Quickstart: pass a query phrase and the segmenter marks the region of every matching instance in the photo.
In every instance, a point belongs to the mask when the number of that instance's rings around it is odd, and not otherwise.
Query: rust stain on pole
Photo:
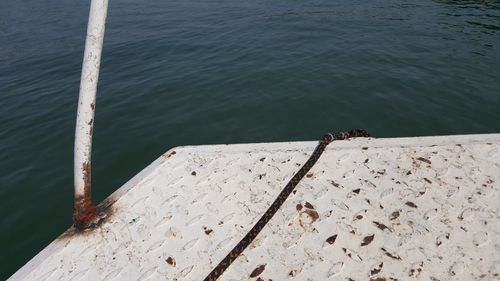
[[[78,229],[86,229],[96,225],[99,221],[98,220],[98,212],[96,206],[93,204],[91,196],[91,168],[89,162],[85,162],[82,167],[83,174],[84,178],[84,195],[75,197],[73,218],[74,222],[74,226]]]

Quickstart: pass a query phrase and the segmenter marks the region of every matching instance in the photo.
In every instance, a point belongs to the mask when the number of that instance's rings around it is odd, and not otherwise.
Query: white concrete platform
[[[223,280],[500,280],[500,134],[387,139],[358,139],[331,143],[320,159],[256,240],[223,275]],[[278,143],[177,147],[167,152],[110,197],[107,203],[112,203],[110,215],[98,229],[77,234],[71,228],[17,272],[10,280],[202,280],[249,230],[314,149],[316,142]]]

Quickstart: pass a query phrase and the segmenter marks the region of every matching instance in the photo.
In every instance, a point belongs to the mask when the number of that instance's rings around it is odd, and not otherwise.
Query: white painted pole
[[[97,211],[91,200],[91,153],[96,94],[100,66],[108,4],[108,0],[91,0],[84,55],[82,68],[78,107],[76,125],[74,155],[74,190],[75,194],[74,217],[75,226],[81,228],[86,228],[96,223]]]

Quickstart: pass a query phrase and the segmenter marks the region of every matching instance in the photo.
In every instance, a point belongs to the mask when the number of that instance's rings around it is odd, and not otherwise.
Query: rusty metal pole
[[[87,228],[95,224],[98,220],[98,216],[96,206],[92,203],[91,188],[91,153],[96,94],[104,35],[108,4],[108,0],[91,0],[84,55],[82,68],[78,107],[76,124],[74,154],[74,210],[73,217],[75,227],[82,229]]]

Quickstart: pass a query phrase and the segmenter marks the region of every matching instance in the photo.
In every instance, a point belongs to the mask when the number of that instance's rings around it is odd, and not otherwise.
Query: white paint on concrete
[[[331,143],[317,163],[254,242],[223,275],[222,280],[351,280],[475,280],[498,280],[500,273],[500,140],[500,134],[388,139],[360,139]],[[179,147],[168,151],[109,198],[114,210],[105,223],[91,232],[71,236],[71,229],[51,244],[15,274],[11,280],[201,280],[222,259],[253,225],[314,149],[316,142],[278,143]],[[266,268],[257,277],[249,278],[252,271],[263,264]]]

